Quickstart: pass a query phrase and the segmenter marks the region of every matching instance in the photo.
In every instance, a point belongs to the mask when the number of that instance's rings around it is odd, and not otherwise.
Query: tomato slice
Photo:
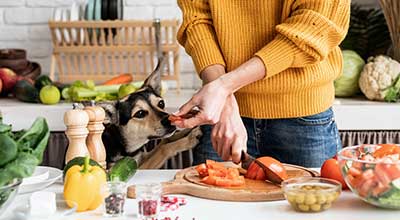
[[[231,186],[232,182],[232,180],[225,178],[220,177],[216,177],[216,181],[215,184],[216,186],[227,187]]]
[[[400,147],[396,145],[392,144],[380,144],[381,148],[377,149],[373,154],[374,157],[377,158],[382,158],[386,156],[396,154],[400,154]]]
[[[195,168],[197,172],[198,172],[200,177],[203,177],[208,176],[208,172],[206,164],[202,163],[204,164],[201,164],[197,166],[195,167],[197,168]]]
[[[214,176],[207,176],[201,179],[202,184],[203,183],[210,185],[216,185],[216,180]]]
[[[178,116],[173,115],[169,115],[168,120],[172,122],[173,123],[174,122],[183,120],[184,119]]]
[[[213,185],[221,187],[240,186],[246,183],[243,176],[240,176],[240,171],[236,168],[227,168],[221,163],[211,160],[207,160],[206,163],[199,165],[195,168],[201,178],[201,182],[209,185]]]

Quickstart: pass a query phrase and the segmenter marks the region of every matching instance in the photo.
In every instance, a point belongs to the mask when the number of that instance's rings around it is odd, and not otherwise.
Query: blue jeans
[[[321,113],[305,117],[282,119],[254,119],[242,117],[243,122],[246,128],[248,136],[247,148],[247,152],[254,157],[266,156],[270,156],[275,158],[282,162],[308,167],[320,167],[325,160],[334,156],[341,147],[338,130],[334,119],[334,115],[331,108]],[[202,163],[207,159],[222,161],[211,145],[211,134],[212,126],[206,125],[201,127],[203,135],[198,146],[194,147],[194,165]]]

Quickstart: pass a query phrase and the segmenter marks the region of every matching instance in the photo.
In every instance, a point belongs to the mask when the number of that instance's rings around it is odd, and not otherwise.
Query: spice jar
[[[118,217],[123,215],[124,211],[124,207],[126,196],[126,183],[117,181],[109,181],[103,186],[104,206],[104,215],[108,217]]]
[[[136,196],[138,203],[138,215],[139,219],[144,220],[154,219],[158,216],[161,204],[161,196],[162,188],[160,183],[151,183],[149,184],[145,184],[137,185],[136,188]]]

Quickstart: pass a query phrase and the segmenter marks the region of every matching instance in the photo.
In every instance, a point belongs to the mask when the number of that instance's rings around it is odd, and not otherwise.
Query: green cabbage
[[[335,95],[338,97],[349,97],[355,95],[360,91],[358,83],[359,78],[365,64],[365,62],[356,52],[349,50],[345,50],[342,52],[343,56],[343,73],[339,78],[334,81],[335,91]]]

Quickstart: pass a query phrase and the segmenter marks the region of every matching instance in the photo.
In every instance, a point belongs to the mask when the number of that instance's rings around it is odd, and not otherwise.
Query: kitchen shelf
[[[335,100],[333,108],[335,113],[335,117],[339,130],[360,131],[374,131],[393,130],[400,131],[400,103],[388,103],[367,101],[365,98],[339,98]],[[46,117],[52,131],[64,131],[65,127],[63,121],[64,112],[71,108],[71,103],[62,103],[55,105],[47,105],[26,103],[20,102],[14,99],[0,99],[0,110],[6,123],[12,123],[14,131],[25,128],[31,124],[36,117],[41,116]],[[168,112],[174,112],[181,105],[191,98],[195,91],[193,90],[183,90],[178,95],[173,91],[169,91],[165,97]]]

